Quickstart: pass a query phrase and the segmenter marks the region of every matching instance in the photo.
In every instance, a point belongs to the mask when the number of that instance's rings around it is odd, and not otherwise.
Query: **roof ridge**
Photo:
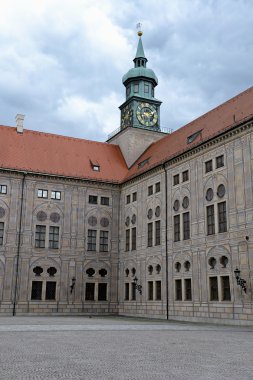
[[[96,141],[83,138],[74,137],[62,135],[54,133],[44,132],[33,130],[27,129],[22,130],[31,134],[43,135],[47,137],[52,137],[64,139],[69,140],[80,141],[85,141],[85,142],[109,146],[107,145],[119,147],[115,144],[109,144],[105,142]],[[8,128],[14,130],[17,128],[13,126],[1,125],[0,124],[0,129],[1,127]]]

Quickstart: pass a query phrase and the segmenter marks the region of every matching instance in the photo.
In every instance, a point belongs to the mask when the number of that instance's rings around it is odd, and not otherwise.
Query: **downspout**
[[[169,292],[168,273],[168,198],[167,179],[167,172],[165,166],[165,164],[163,164],[163,167],[165,175],[165,243],[166,263],[166,318],[168,321],[169,317]]]
[[[23,172],[22,184],[21,191],[21,201],[20,210],[19,229],[18,238],[17,255],[16,266],[15,283],[14,292],[13,311],[13,316],[17,315],[16,314],[16,310],[17,292],[18,280],[19,268],[20,256],[21,236],[22,221],[23,211],[24,190],[25,180],[27,173],[25,172]]]

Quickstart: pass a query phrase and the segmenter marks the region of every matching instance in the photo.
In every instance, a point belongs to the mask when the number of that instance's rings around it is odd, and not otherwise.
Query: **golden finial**
[[[141,29],[142,29],[142,25],[139,21],[139,24],[138,22],[136,26],[137,30],[137,33],[140,38],[143,34],[143,33]]]

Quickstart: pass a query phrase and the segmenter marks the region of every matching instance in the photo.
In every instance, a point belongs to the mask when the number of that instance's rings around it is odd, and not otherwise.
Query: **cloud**
[[[0,102],[1,118],[0,123],[12,126],[16,113],[26,114],[25,124],[27,128],[105,141],[108,133],[119,127],[120,115],[118,107],[124,100],[125,90],[121,80],[126,71],[133,66],[132,62],[137,44],[135,26],[138,21],[142,21],[144,31],[143,40],[145,52],[149,60],[148,67],[152,68],[158,76],[159,84],[156,90],[156,96],[163,101],[161,108],[161,124],[166,127],[177,128],[247,88],[252,84],[252,48],[253,42],[251,27],[253,19],[252,4],[251,0],[191,0],[177,0],[173,1],[155,0],[148,0],[144,2],[140,0],[103,0],[96,2],[89,0],[50,0],[36,1],[0,0],[1,9],[0,22]]]

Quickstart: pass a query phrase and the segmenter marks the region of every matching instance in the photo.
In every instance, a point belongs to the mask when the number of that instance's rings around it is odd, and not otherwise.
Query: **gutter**
[[[22,220],[23,214],[23,210],[24,190],[25,180],[27,173],[28,172],[23,172],[22,184],[21,191],[21,197],[20,214],[19,225],[18,240],[17,253],[16,264],[15,283],[14,291],[13,310],[13,316],[17,315],[16,314],[17,293],[18,281],[19,271],[20,257],[21,237]]]
[[[167,177],[167,171],[165,167],[165,163],[164,162],[163,167],[165,175],[165,229],[165,244],[166,264],[166,318],[168,321],[169,317],[169,292],[168,273],[168,197],[167,199],[168,194],[167,183],[168,178]]]

